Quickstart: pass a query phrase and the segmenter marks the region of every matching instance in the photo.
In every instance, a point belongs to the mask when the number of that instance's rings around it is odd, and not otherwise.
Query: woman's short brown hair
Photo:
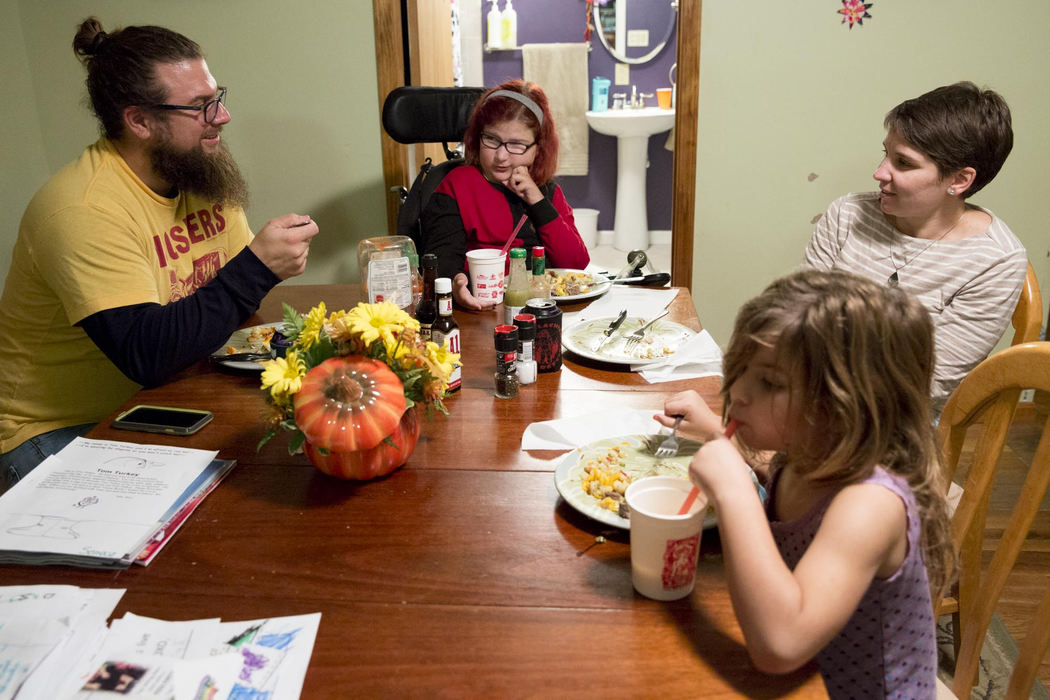
[[[471,116],[464,136],[465,162],[470,165],[478,166],[480,162],[480,137],[485,126],[506,121],[518,121],[527,126],[533,133],[537,151],[536,157],[530,169],[530,175],[537,185],[544,185],[552,180],[557,169],[559,143],[551,115],[547,96],[538,85],[518,79],[508,81],[485,92],[478,101]],[[542,124],[528,106],[510,97],[491,95],[498,90],[507,90],[519,93],[534,101],[543,115]]]
[[[1012,149],[1013,139],[1010,110],[1004,99],[992,90],[982,90],[971,82],[965,81],[941,87],[897,105],[885,117],[884,126],[921,151],[936,164],[942,178],[964,167],[973,167],[977,174],[972,184],[962,195],[963,199],[973,195],[994,179]]]

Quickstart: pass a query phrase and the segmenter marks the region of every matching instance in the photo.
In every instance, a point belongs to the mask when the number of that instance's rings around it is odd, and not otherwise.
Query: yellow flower
[[[286,405],[290,403],[292,396],[300,390],[302,383],[302,378],[306,371],[305,364],[295,350],[289,350],[284,358],[276,358],[265,363],[261,379],[263,389],[269,389],[275,402]]]
[[[316,307],[312,308],[305,318],[303,329],[298,338],[298,343],[304,350],[308,349],[318,341],[319,335],[323,327],[326,316],[326,308],[324,302],[320,302]]]
[[[344,310],[339,310],[330,315],[326,324],[325,329],[331,339],[336,343],[343,342],[348,342],[351,338],[351,328],[348,319],[348,313]]]
[[[436,378],[440,378],[444,386],[453,372],[453,364],[459,362],[460,357],[459,354],[450,352],[447,345],[438,346],[435,342],[429,341],[426,344],[425,359],[431,374]]]
[[[385,344],[396,340],[395,335],[407,328],[418,331],[420,326],[418,322],[394,304],[390,302],[379,302],[374,304],[360,303],[346,315],[345,320],[351,334],[358,335],[363,343],[368,347],[382,336]]]

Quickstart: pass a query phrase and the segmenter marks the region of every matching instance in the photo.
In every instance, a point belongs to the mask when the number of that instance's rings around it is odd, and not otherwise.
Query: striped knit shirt
[[[920,301],[930,313],[935,327],[936,363],[932,393],[934,411],[937,416],[955,387],[994,347],[1009,324],[1025,279],[1028,263],[1025,248],[1002,220],[983,208],[993,221],[985,232],[962,239],[932,242],[901,234],[886,219],[879,207],[878,193],[851,193],[834,201],[819,221],[805,253],[804,267],[820,269],[843,269],[884,284],[896,270],[900,286]]]

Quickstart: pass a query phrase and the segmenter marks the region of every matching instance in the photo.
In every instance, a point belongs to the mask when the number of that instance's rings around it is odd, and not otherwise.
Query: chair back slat
[[[968,697],[976,678],[982,645],[999,598],[1050,483],[1050,419],[1044,424],[1042,436],[1026,477],[1021,495],[1013,508],[1000,542],[987,569],[981,568],[985,524],[996,473],[1022,389],[1050,390],[1050,342],[1033,342],[1010,347],[987,358],[966,377],[947,402],[938,426],[946,478],[954,477],[968,428],[978,424],[982,432],[975,442],[962,497],[952,517],[952,538],[959,550],[960,575],[956,590],[959,610],[954,619],[959,638],[956,671],[952,689],[958,697]],[[1010,685],[1020,695],[1007,694],[1007,698],[1027,696],[1050,639],[1050,592],[1040,605],[1026,637],[1019,641],[1021,652]]]
[[[1029,261],[1025,282],[1011,319],[1011,324],[1015,331],[1011,342],[1012,346],[1039,340],[1042,323],[1042,303],[1040,290],[1034,269]]]

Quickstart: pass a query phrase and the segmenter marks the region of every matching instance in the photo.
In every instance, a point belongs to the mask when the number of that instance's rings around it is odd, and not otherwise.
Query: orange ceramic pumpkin
[[[389,437],[394,447],[384,440],[373,448],[354,451],[340,452],[330,451],[326,454],[321,452],[310,442],[304,443],[304,449],[313,464],[324,473],[344,479],[365,480],[386,475],[404,464],[412,453],[418,441],[421,425],[417,409],[413,408],[406,410],[394,431]]]
[[[312,369],[304,376],[301,389],[294,397],[294,414],[296,423],[305,435],[304,449],[313,463],[324,472],[343,478],[368,479],[388,473],[404,463],[415,447],[420,427],[414,411],[407,411],[403,387],[400,380],[386,364],[360,355],[330,358]]]

